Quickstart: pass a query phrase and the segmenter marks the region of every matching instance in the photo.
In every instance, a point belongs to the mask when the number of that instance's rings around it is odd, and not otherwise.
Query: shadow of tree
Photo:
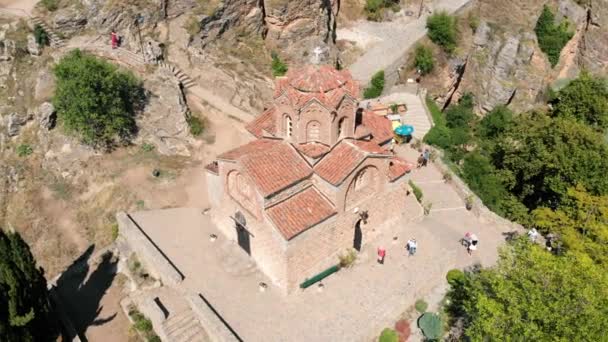
[[[95,248],[94,243],[77,259],[70,265],[57,281],[57,289],[62,298],[68,314],[77,332],[83,341],[87,341],[85,335],[87,329],[91,326],[102,325],[112,320],[116,317],[117,313],[111,315],[103,318],[98,317],[104,307],[100,305],[101,300],[111,285],[116,275],[118,261],[111,252],[107,252],[102,255],[96,260],[90,260]],[[66,336],[70,340],[76,336]],[[92,266],[97,268],[91,271]]]

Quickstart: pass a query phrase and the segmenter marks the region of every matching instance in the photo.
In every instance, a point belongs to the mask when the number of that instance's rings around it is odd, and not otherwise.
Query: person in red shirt
[[[384,264],[385,254],[386,256],[386,250],[382,247],[378,247],[377,253],[378,255],[377,262],[380,264]]]
[[[111,36],[111,43],[112,49],[116,49],[118,45],[118,37],[117,33],[113,30],[112,29]]]

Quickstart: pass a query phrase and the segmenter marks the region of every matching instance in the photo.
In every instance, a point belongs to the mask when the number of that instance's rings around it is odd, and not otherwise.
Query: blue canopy
[[[394,131],[397,135],[404,136],[411,135],[414,131],[414,127],[411,125],[403,125],[396,127]]]

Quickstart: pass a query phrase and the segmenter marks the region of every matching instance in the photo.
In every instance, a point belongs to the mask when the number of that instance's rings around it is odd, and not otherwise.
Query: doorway
[[[246,228],[246,220],[244,215],[239,211],[235,212],[235,227],[237,235],[237,241],[239,246],[249,255],[251,255],[250,238],[249,233]]]
[[[354,230],[353,247],[357,252],[361,252],[362,240],[361,220],[360,218],[356,223],[355,226]]]

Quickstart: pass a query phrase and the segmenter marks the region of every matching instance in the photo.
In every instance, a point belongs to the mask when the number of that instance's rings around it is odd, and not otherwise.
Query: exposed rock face
[[[40,70],[37,77],[35,82],[34,93],[34,97],[37,101],[41,101],[49,99],[52,95],[55,87],[55,79],[51,71],[45,68]]]
[[[189,156],[190,154],[188,147],[192,140],[187,121],[189,110],[182,90],[173,75],[166,69],[158,69],[152,78],[145,82],[145,88],[150,91],[149,101],[144,110],[144,113],[137,119],[137,123],[139,130],[136,143],[150,143],[156,146],[158,152],[167,155],[180,155]]]
[[[70,6],[72,7],[63,8],[56,11],[54,15],[53,22],[53,28],[62,33],[68,35],[73,34],[77,32],[85,27],[87,23],[87,16],[80,10],[74,6]]]
[[[227,0],[210,16],[204,17],[201,21],[202,32],[191,42],[195,46],[204,48],[212,42],[230,35],[260,35],[264,37],[267,48],[281,54],[285,58],[293,63],[308,63],[315,48],[319,48],[328,51],[320,56],[326,58],[320,62],[333,63],[337,54],[337,49],[335,45],[335,17],[338,6],[331,1],[323,0],[306,0],[302,1],[288,0]]]
[[[484,113],[499,105],[509,105],[514,111],[525,111],[534,107],[537,102],[543,102],[545,88],[559,78],[574,78],[583,68],[597,73],[606,73],[608,69],[608,2],[592,0],[589,8],[585,9],[571,0],[555,0],[548,3],[556,15],[558,21],[568,20],[570,28],[576,31],[574,36],[562,51],[560,61],[555,67],[551,67],[546,56],[539,48],[534,30],[538,18],[545,2],[532,2],[524,0],[503,1],[499,0],[484,0],[473,14],[481,16],[481,22],[474,34],[461,40],[460,50],[467,60],[466,69],[453,66],[461,63],[449,63],[442,71],[435,73],[441,78],[449,77],[449,81],[438,80],[435,84],[441,84],[441,89],[431,89],[441,103],[453,101],[466,92],[473,92],[478,102],[478,112]],[[605,21],[598,24],[599,19]]]
[[[31,55],[38,56],[41,54],[41,50],[33,34],[28,34],[27,39],[27,50]]]
[[[155,62],[159,61],[163,59],[163,51],[162,47],[160,43],[152,39],[148,39],[144,45],[144,57],[146,61],[151,61]]]
[[[276,0],[267,2],[265,10],[267,31],[266,40],[267,45],[270,49],[279,51],[291,60],[308,63],[311,55],[316,47],[327,50],[321,62],[332,64],[336,57],[335,38],[337,3],[325,0],[311,0],[295,1]]]
[[[52,129],[55,125],[56,121],[56,113],[53,105],[49,102],[45,102],[39,106],[36,112],[36,117],[41,127],[48,130]]]

